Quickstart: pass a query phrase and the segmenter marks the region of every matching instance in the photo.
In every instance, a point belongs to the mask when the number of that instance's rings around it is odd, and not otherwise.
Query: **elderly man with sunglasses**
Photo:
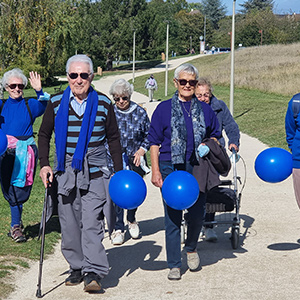
[[[38,151],[33,136],[33,124],[36,118],[42,115],[46,109],[47,103],[46,98],[42,90],[41,79],[39,74],[35,72],[30,72],[29,81],[37,94],[38,100],[32,98],[24,100],[23,95],[23,90],[27,85],[28,81],[22,70],[15,68],[3,74],[2,83],[9,95],[9,99],[0,101],[0,113],[1,111],[0,125],[3,132],[7,135],[8,143],[7,151],[0,157],[0,178],[1,186],[4,198],[9,202],[11,214],[11,224],[8,236],[12,238],[15,242],[25,242],[26,238],[24,234],[22,221],[23,205],[30,197],[38,156]]]
[[[168,175],[177,170],[182,170],[193,173],[193,166],[198,163],[195,157],[195,149],[198,149],[204,138],[219,138],[220,134],[218,121],[212,109],[205,103],[198,101],[194,94],[198,79],[198,71],[192,64],[183,64],[176,69],[174,75],[174,83],[177,90],[171,99],[161,102],[153,113],[148,137],[150,144],[150,150],[152,170],[152,183],[161,189],[164,180]],[[177,280],[181,279],[181,245],[180,230],[182,218],[182,211],[171,208],[163,200],[165,215],[165,229],[166,241],[167,261],[169,269],[168,280]],[[185,242],[185,250],[187,254],[187,263],[190,270],[195,271],[199,268],[200,260],[197,250],[197,243],[201,229],[204,215],[204,209],[206,197],[204,193],[200,192],[199,197],[195,204],[188,209],[187,232],[187,238]]]
[[[49,102],[40,128],[38,142],[40,154],[39,156],[41,168],[40,175],[46,188],[47,185],[47,174],[50,173],[50,183],[55,179],[57,183],[58,210],[62,236],[62,252],[70,267],[70,274],[64,283],[69,286],[80,284],[84,280],[84,289],[87,293],[101,290],[101,279],[108,274],[109,266],[105,249],[102,243],[105,231],[103,218],[106,217],[110,234],[114,228],[115,216],[113,206],[108,195],[108,182],[111,174],[107,165],[107,154],[105,145],[107,141],[112,158],[115,172],[122,169],[122,163],[120,137],[112,103],[105,95],[97,92],[90,86],[93,79],[93,65],[91,59],[85,55],[73,55],[67,62],[66,69],[69,85],[65,91],[53,96]],[[54,170],[50,167],[49,158],[49,146],[53,130],[55,134],[55,153]]]

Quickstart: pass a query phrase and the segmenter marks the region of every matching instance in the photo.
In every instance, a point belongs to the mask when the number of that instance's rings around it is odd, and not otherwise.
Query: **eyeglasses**
[[[198,81],[196,80],[192,80],[180,79],[176,79],[178,83],[182,86],[185,86],[188,82],[189,84],[189,85],[193,87],[197,85]]]
[[[209,98],[210,96],[210,94],[209,93],[205,93],[203,94],[196,94],[197,98],[203,98],[201,97]]]
[[[25,86],[24,84],[8,84],[7,86],[11,89],[13,90],[14,89],[17,87],[22,90],[26,87]]]
[[[121,99],[125,101],[128,101],[129,99],[130,98],[126,96],[124,97],[115,97],[113,98],[115,102],[117,102],[121,100]]]
[[[68,75],[71,79],[75,79],[79,77],[77,76],[79,76],[83,79],[85,80],[89,78],[88,77],[92,74],[86,73],[79,73],[81,74],[75,73],[68,73]]]

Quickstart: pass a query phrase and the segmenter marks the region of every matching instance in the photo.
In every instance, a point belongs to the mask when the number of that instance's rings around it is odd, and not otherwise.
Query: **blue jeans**
[[[124,209],[119,207],[120,206],[115,205],[116,217],[115,231],[116,230],[121,230],[123,233],[125,227],[123,219],[124,217]],[[127,221],[131,223],[132,223],[136,221],[135,216],[137,209],[136,207],[135,209],[127,210]]]
[[[169,268],[181,268],[181,245],[180,230],[182,219],[182,210],[176,210],[170,207],[163,201],[165,216],[165,236],[166,242],[167,262]],[[197,248],[197,244],[203,221],[205,209],[206,194],[200,192],[198,199],[194,205],[188,209],[187,220],[187,236],[184,249],[188,252],[194,252]],[[186,164],[174,165],[169,161],[160,161],[159,165],[163,180],[171,173],[176,170],[183,170],[192,173],[193,168],[188,161]]]

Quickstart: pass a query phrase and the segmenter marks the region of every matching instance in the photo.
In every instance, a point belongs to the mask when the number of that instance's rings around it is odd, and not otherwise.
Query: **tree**
[[[194,48],[195,52],[199,52],[200,44],[200,36],[204,36],[204,17],[201,13],[197,11],[189,12],[189,13],[185,11],[181,11],[175,15],[175,18],[178,22],[179,27],[177,33],[178,34],[177,41],[178,41],[175,49],[177,53],[183,54],[186,53],[187,49],[193,50],[190,47]],[[206,28],[206,41],[210,43],[210,40],[212,29],[209,24]]]
[[[2,70],[3,73],[7,68],[11,68],[16,66],[22,68],[26,74],[33,69],[40,72],[43,78],[51,77],[57,72],[61,73],[61,67],[66,61],[61,59],[66,57],[71,53],[66,53],[70,39],[69,31],[74,22],[69,20],[72,19],[72,9],[73,5],[68,1],[50,0],[46,1],[38,0],[26,0],[22,1],[6,0],[2,0],[1,5],[0,32],[2,45],[0,50]],[[62,30],[67,33],[64,36],[60,33]]]
[[[188,8],[188,4],[187,1],[183,0],[166,0],[166,2],[171,9],[172,7],[173,14],[175,14],[180,11],[183,10],[187,9]]]
[[[266,10],[268,9],[272,11],[273,9],[274,4],[274,0],[249,0],[244,3],[239,5],[243,7],[244,8],[240,11],[245,14],[252,11],[253,10]]]
[[[256,46],[261,44],[261,37],[263,39],[262,44],[265,45],[281,43],[290,43],[295,41],[294,29],[296,25],[294,21],[287,18],[279,18],[275,15],[269,10],[265,11],[259,10],[255,10],[248,13],[242,18],[237,22],[236,31],[236,40],[241,43],[245,46]]]
[[[210,45],[214,45],[216,47],[231,47],[231,39],[232,21],[232,17],[230,16],[226,16],[226,17],[219,21],[219,29],[217,30],[213,30],[210,35],[206,35],[206,39],[207,41]]]
[[[207,19],[211,22],[214,29],[218,29],[219,28],[218,23],[221,19],[225,17],[226,13],[226,8],[223,4],[222,6],[221,0],[202,0],[203,10],[203,14],[207,16]]]
[[[188,8],[190,11],[193,10],[199,10],[202,14],[203,12],[203,5],[200,3],[188,3]]]

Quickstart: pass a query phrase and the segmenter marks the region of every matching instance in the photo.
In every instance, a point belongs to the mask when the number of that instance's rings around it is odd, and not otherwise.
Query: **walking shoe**
[[[130,234],[133,239],[137,239],[139,236],[139,232],[140,234],[138,223],[136,222],[130,223],[132,222],[128,222],[128,226],[129,232]]]
[[[200,232],[199,238],[201,239],[205,239],[205,229],[203,226]]]
[[[217,240],[217,236],[215,231],[211,228],[205,228],[205,240],[211,242],[216,242]]]
[[[80,284],[82,281],[84,276],[81,274],[81,270],[72,270],[71,273],[67,279],[66,277],[65,284],[67,286],[72,286]]]
[[[168,279],[171,280],[179,280],[181,279],[180,268],[171,268],[168,275]]]
[[[121,230],[118,230],[114,232],[112,236],[112,244],[115,245],[122,245],[124,243],[125,235]]]
[[[89,292],[95,292],[100,291],[102,287],[101,286],[100,280],[101,280],[100,276],[93,272],[90,272],[85,275],[83,280],[84,282],[84,291]]]
[[[194,271],[199,267],[200,263],[200,259],[198,254],[197,251],[195,252],[187,252],[187,264],[190,270],[190,271]]]
[[[12,238],[15,242],[19,243],[22,242],[26,242],[26,238],[23,234],[21,227],[21,226],[16,224],[12,227],[11,228],[8,234],[8,236]]]

